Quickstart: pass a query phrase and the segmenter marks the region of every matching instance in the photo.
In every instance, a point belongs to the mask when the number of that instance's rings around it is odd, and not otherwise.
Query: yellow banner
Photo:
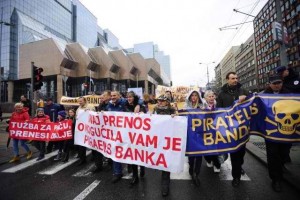
[[[62,96],[60,102],[60,104],[65,105],[70,105],[79,106],[78,101],[77,101],[79,97],[70,97]],[[100,95],[87,95],[83,97],[87,98],[86,99],[88,103],[89,104],[94,106],[98,106],[100,103]]]
[[[200,88],[197,86],[193,86],[189,87],[185,86],[176,86],[168,87],[160,85],[158,85],[156,91],[156,97],[158,97],[163,94],[165,94],[166,91],[171,91],[172,93],[173,98],[175,102],[185,102],[186,97],[191,90],[195,90],[200,91]]]

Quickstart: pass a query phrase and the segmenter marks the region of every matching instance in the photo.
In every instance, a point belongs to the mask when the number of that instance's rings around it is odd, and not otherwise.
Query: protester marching
[[[132,187],[138,184],[141,178],[149,179],[152,177],[145,176],[147,167],[161,171],[161,196],[168,196],[170,189],[170,174],[183,172],[185,157],[188,157],[189,173],[194,185],[199,186],[202,181],[200,177],[202,158],[205,158],[207,167],[212,167],[214,173],[220,173],[222,165],[226,159],[230,159],[232,168],[232,187],[239,187],[241,178],[245,172],[243,168],[245,147],[250,135],[258,135],[265,139],[267,148],[268,168],[273,190],[277,192],[281,191],[282,169],[289,155],[289,150],[291,143],[300,142],[300,96],[294,93],[290,93],[284,86],[284,69],[278,69],[279,74],[269,78],[269,87],[262,93],[249,94],[239,83],[236,72],[229,72],[226,77],[227,83],[223,86],[218,94],[210,90],[206,90],[203,97],[200,88],[190,87],[184,87],[170,88],[162,86],[158,87],[156,94],[143,94],[143,98],[132,91],[128,91],[124,98],[119,91],[105,91],[100,95],[90,95],[79,97],[62,97],[60,104],[54,102],[52,97],[46,98],[45,105],[43,99],[39,99],[34,117],[30,118],[28,111],[31,107],[28,99],[21,97],[21,102],[15,104],[15,109],[9,121],[8,132],[13,141],[14,157],[9,161],[13,163],[20,162],[18,142],[27,151],[26,159],[32,159],[32,153],[25,142],[30,139],[38,150],[36,161],[44,160],[45,155],[57,150],[54,161],[60,161],[61,164],[69,162],[70,156],[79,156],[78,166],[83,166],[87,161],[87,151],[92,150],[93,159],[95,164],[94,172],[101,172],[105,166],[111,166],[112,175],[111,182],[115,184],[122,180],[127,165],[127,172],[132,174],[128,184]]]

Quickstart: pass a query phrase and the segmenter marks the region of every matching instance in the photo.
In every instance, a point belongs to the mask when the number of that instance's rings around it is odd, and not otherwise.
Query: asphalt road
[[[66,164],[58,163],[53,161],[53,157],[38,163],[34,160],[27,161],[23,160],[18,164],[5,164],[0,166],[0,199],[7,200],[11,199],[14,200],[22,199],[38,200],[47,199],[55,200],[84,199],[88,200],[101,199],[101,200],[118,199],[130,200],[137,199],[153,200],[160,199],[191,200],[198,199],[237,199],[274,200],[285,199],[287,200],[300,199],[300,193],[283,181],[283,192],[279,193],[273,192],[266,167],[259,162],[253,157],[247,153],[245,157],[245,162],[244,167],[246,174],[243,178],[239,188],[233,188],[231,185],[231,179],[230,162],[226,162],[222,167],[220,174],[215,174],[212,168],[208,168],[203,160],[200,177],[201,184],[198,188],[192,183],[186,169],[181,175],[172,175],[169,196],[165,198],[161,196],[160,182],[161,172],[156,170],[146,169],[146,174],[144,178],[140,180],[139,184],[130,188],[128,179],[123,179],[119,182],[115,184],[111,183],[112,174],[110,169],[106,168],[101,172],[96,174],[90,173],[94,166],[90,161],[84,166],[76,166],[77,161],[73,158]],[[126,176],[126,167],[124,167],[124,173]],[[33,164],[30,166],[23,166]]]

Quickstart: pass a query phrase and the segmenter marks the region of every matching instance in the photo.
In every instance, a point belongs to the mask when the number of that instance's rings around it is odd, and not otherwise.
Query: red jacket
[[[47,115],[45,115],[41,117],[37,117],[37,116],[32,119],[31,121],[34,122],[38,122],[43,123],[50,122],[50,117]]]
[[[20,112],[16,112],[16,111],[12,113],[10,120],[11,121],[17,121],[22,122],[30,120],[30,115],[29,117],[28,111],[29,109],[25,107],[24,107],[22,111]]]

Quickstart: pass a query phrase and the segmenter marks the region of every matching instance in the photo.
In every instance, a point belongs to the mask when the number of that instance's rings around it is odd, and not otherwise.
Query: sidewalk
[[[299,143],[295,143],[291,149],[290,154],[290,155],[292,162],[290,163],[285,164],[286,170],[284,171],[283,178],[286,182],[294,187],[299,191],[300,191],[300,145]],[[258,136],[251,136],[249,141],[246,146],[248,152],[254,156],[260,161],[266,165],[267,167],[267,162],[266,149],[265,142],[263,138]],[[268,174],[265,175],[268,176]]]

